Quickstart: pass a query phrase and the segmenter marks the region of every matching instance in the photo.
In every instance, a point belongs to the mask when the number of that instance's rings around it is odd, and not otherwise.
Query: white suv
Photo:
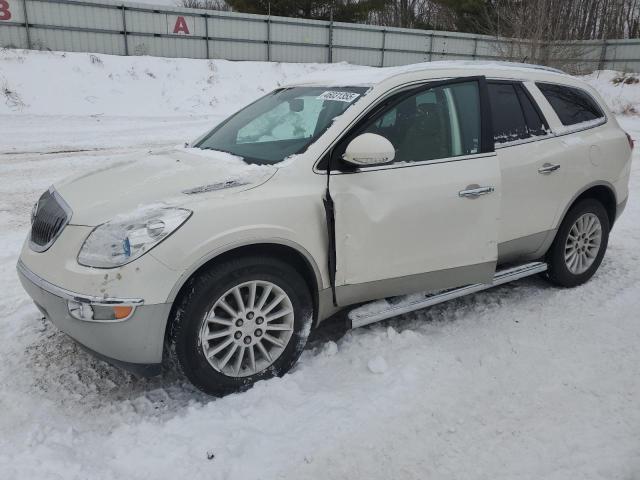
[[[22,283],[43,314],[74,339],[102,358],[142,374],[159,373],[164,351],[173,356],[186,376],[201,389],[214,395],[244,389],[259,380],[288,372],[300,355],[312,327],[348,305],[419,292],[432,292],[354,310],[349,317],[355,327],[544,270],[553,283],[568,287],[584,283],[595,273],[605,253],[609,232],[627,202],[632,143],[595,91],[576,78],[549,69],[519,65],[447,62],[365,72],[279,88],[231,116],[188,147],[155,152],[141,159],[59,183],[44,193],[33,209],[32,227],[17,266]]]

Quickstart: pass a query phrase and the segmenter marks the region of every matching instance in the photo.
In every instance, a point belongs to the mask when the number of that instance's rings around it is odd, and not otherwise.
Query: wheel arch
[[[602,182],[595,182],[586,186],[575,195],[565,208],[559,219],[556,230],[560,227],[570,209],[580,201],[587,198],[591,198],[599,201],[604,207],[607,212],[611,228],[616,220],[617,212],[617,206],[618,204],[614,186],[608,182],[600,181]]]
[[[297,270],[305,280],[313,299],[315,316],[319,310],[319,294],[323,284],[321,274],[316,262],[308,251],[296,243],[282,239],[274,239],[267,241],[229,245],[225,248],[216,251],[202,258],[181,276],[168,297],[167,302],[173,305],[171,313],[167,322],[166,331],[168,331],[173,317],[173,308],[189,283],[191,279],[214,264],[249,255],[261,255],[279,259],[287,263]],[[313,319],[315,325],[317,319]]]

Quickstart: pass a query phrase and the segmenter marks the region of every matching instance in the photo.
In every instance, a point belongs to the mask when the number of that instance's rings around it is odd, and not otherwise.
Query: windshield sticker
[[[342,102],[351,103],[360,96],[360,94],[351,92],[339,91],[325,91],[320,95],[316,98],[317,100],[338,101]]]

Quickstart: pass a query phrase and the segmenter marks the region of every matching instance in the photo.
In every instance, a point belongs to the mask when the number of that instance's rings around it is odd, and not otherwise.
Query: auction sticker
[[[351,92],[339,91],[326,91],[317,97],[318,100],[338,101],[342,102],[351,103],[360,96],[360,94]]]

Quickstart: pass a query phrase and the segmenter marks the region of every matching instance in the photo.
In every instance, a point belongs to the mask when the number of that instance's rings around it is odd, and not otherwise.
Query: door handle
[[[495,191],[495,188],[491,186],[486,186],[482,187],[475,185],[470,185],[464,190],[458,192],[458,196],[462,198],[467,198],[474,199],[480,197],[478,196],[489,194]]]
[[[543,174],[549,174],[556,171],[560,169],[560,165],[558,164],[545,163],[543,166],[538,169],[538,173]]]

